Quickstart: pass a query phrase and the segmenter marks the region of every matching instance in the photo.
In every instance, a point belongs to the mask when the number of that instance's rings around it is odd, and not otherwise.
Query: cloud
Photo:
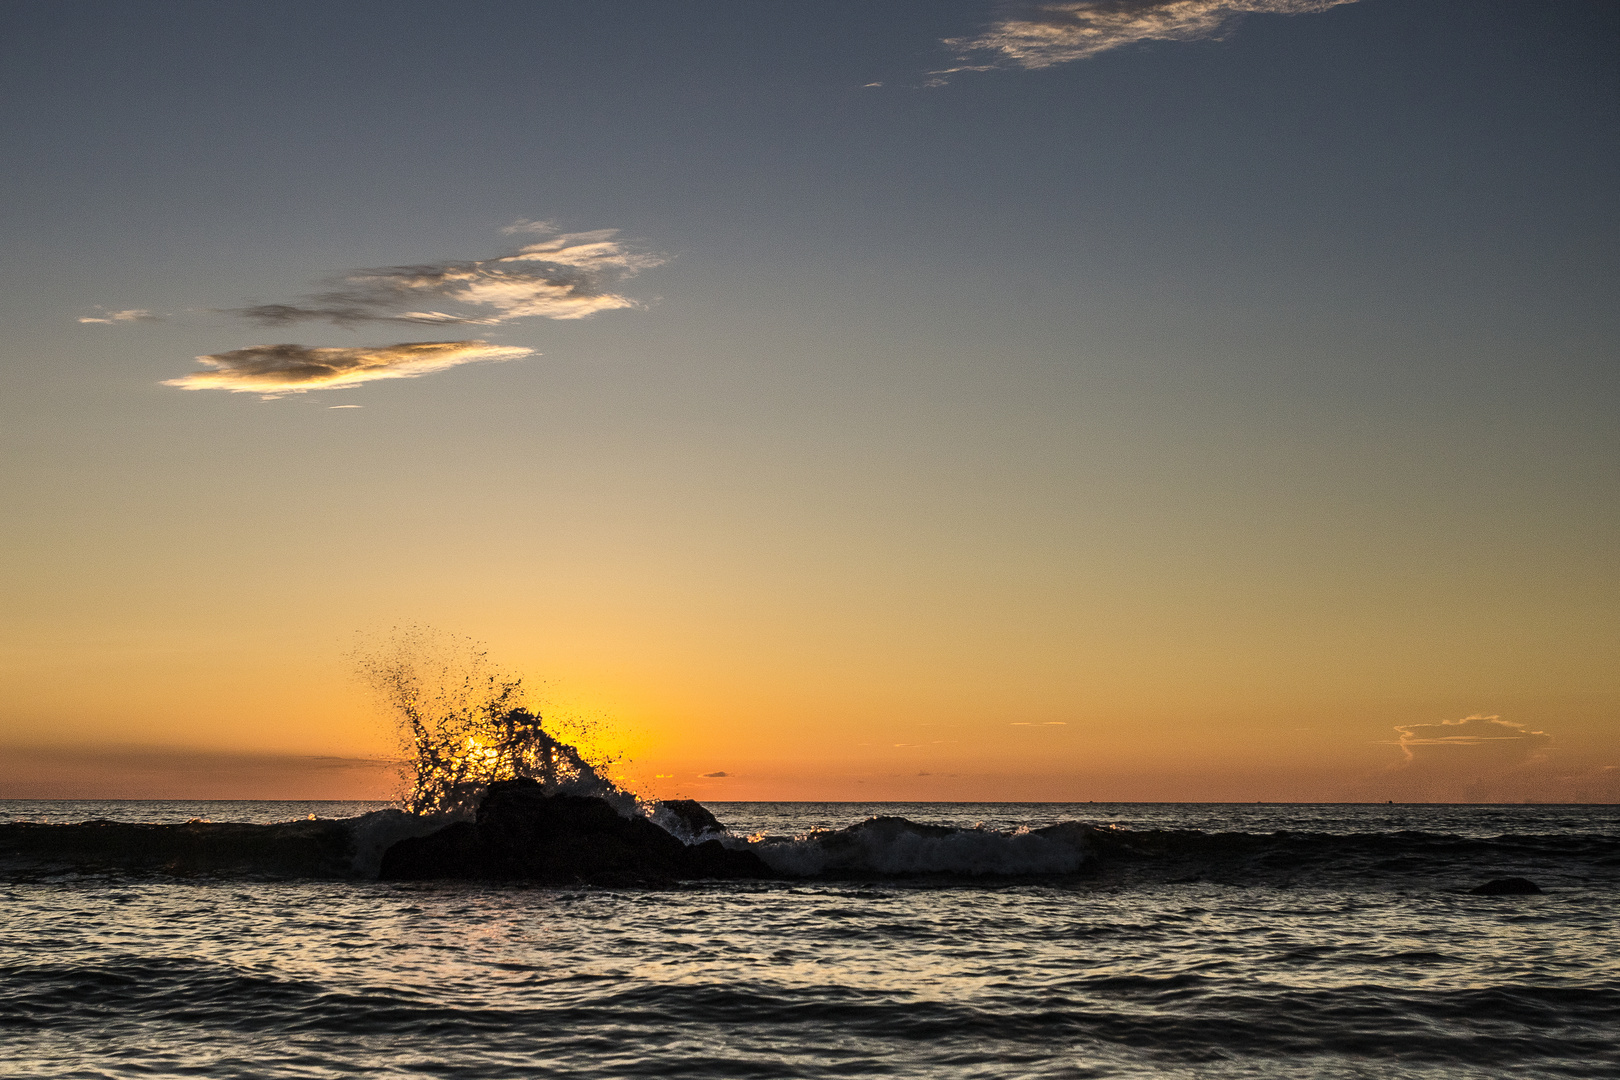
[[[161,317],[145,309],[129,309],[118,311],[106,311],[106,309],[97,308],[106,313],[101,316],[80,317],[77,321],[82,324],[114,324],[126,322],[150,322],[161,321]]]
[[[975,37],[945,39],[944,44],[955,51],[962,65],[931,73],[936,76],[928,85],[943,85],[944,76],[961,72],[1010,68],[1034,70],[1088,58],[1103,52],[1146,41],[1159,40],[1178,41],[1219,38],[1243,15],[1257,13],[1293,15],[1318,12],[1356,0],[1061,0],[1057,2],[1019,4]]]
[[[209,370],[169,380],[163,384],[189,390],[212,389],[257,393],[267,398],[312,390],[349,388],[368,381],[417,377],[468,363],[509,360],[533,354],[532,348],[493,346],[479,339],[345,348],[311,347],[295,344],[260,345],[196,358]]]
[[[318,320],[346,327],[371,322],[408,323],[430,325],[497,325],[520,318],[582,319],[601,311],[637,307],[638,302],[613,290],[622,280],[665,261],[662,256],[638,250],[617,237],[618,229],[559,234],[549,222],[520,221],[504,230],[507,234],[530,233],[545,236],[512,253],[487,259],[355,270],[329,283],[331,288],[304,296],[299,302],[255,305],[226,311],[270,327]]]
[[[1389,744],[1399,748],[1401,756],[1377,777],[1367,777],[1366,790],[1354,796],[1360,799],[1370,794],[1399,801],[1474,802],[1613,802],[1620,798],[1620,772],[1603,760],[1593,760],[1591,747],[1562,745],[1551,733],[1493,715],[1478,714],[1431,724],[1405,724],[1394,727],[1397,738]]]
[[[51,745],[0,745],[0,788],[8,798],[29,799],[338,799],[389,800],[398,789],[400,762],[376,759],[206,750],[176,747],[63,744]]]
[[[1399,725],[1394,728],[1399,737],[1397,741],[1406,762],[1413,762],[1420,752],[1413,748],[1449,748],[1482,747],[1494,752],[1493,756],[1528,760],[1541,754],[1551,743],[1551,736],[1542,731],[1526,729],[1524,725],[1504,720],[1494,715],[1472,715],[1459,720],[1447,720],[1431,725]]]
[[[730,776],[729,772],[721,771],[699,774],[703,778],[725,778]]]

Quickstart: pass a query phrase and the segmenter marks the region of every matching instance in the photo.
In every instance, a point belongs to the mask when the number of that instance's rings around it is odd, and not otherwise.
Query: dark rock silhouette
[[[1542,889],[1530,880],[1520,877],[1510,877],[1508,878],[1494,879],[1471,890],[1469,894],[1489,896],[1512,895],[1538,895],[1543,893]]]
[[[663,800],[659,805],[680,821],[689,831],[691,836],[696,837],[708,832],[723,833],[727,829],[708,809],[695,800],[688,799]]]
[[[536,780],[521,778],[492,784],[480,804],[474,822],[458,822],[426,836],[400,840],[384,852],[379,877],[384,880],[424,880],[446,878],[524,881],[559,884],[651,885],[692,878],[762,878],[775,876],[752,852],[728,849],[716,839],[689,846],[643,816],[624,817],[600,798],[565,795],[548,796]]]

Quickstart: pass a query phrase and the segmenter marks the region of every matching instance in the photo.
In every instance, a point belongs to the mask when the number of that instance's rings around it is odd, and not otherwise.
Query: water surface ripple
[[[1615,921],[1617,808],[1408,808],[1396,829],[1370,809],[937,807],[900,809],[899,815],[942,823],[1043,824],[1076,818],[1162,836],[1201,835],[1082,874],[1040,879],[888,878],[715,883],[646,891],[70,872],[24,875],[0,883],[0,1036],[6,1047],[0,1074],[36,1077],[980,1077],[1620,1077],[1620,937]],[[1496,869],[1468,861],[1505,835],[1554,839],[1526,844],[1519,871],[1541,859],[1544,896],[1476,897],[1460,887]],[[870,807],[716,806],[738,828],[787,835],[869,817]],[[1430,838],[1415,848],[1461,851],[1401,865],[1399,832]],[[1268,866],[1264,838],[1281,831],[1290,866]],[[1308,867],[1311,834],[1340,854]]]

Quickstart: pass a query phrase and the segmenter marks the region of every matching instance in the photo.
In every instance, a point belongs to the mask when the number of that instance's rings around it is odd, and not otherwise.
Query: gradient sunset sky
[[[1620,781],[1620,6],[1598,0],[1115,0],[1111,2],[89,3],[55,0],[0,8],[0,796],[371,797],[387,793],[392,737],[351,670],[354,649],[409,624],[474,638],[533,686],[548,714],[598,724],[643,793],[729,799],[1616,801]]]

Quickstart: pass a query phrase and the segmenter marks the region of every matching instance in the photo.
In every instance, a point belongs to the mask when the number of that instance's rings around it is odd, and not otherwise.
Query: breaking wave
[[[1249,884],[1427,882],[1447,888],[1510,872],[1556,881],[1564,874],[1620,867],[1620,841],[1609,835],[1503,836],[1485,839],[1412,832],[1341,835],[1297,833],[1208,833],[1191,830],[1122,829],[1071,821],[1035,829],[956,828],[881,816],[838,829],[816,829],[797,836],[736,836],[718,824],[701,826],[681,804],[656,805],[649,817],[687,845],[710,840],[757,855],[773,875],[786,879],[1000,880],[1100,876],[1106,880]],[[67,874],[284,879],[376,880],[385,851],[403,839],[431,834],[461,815],[414,815],[392,808],[345,819],[300,820],[269,824],[195,821],[181,824],[92,821],[72,824],[0,823],[0,879],[15,880]]]
[[[68,873],[140,873],[182,876],[204,875],[255,878],[375,878],[384,852],[398,840],[434,832],[451,819],[444,815],[418,816],[390,808],[347,819],[303,820],[264,824],[233,822],[139,823],[98,820],[69,824],[18,822],[0,824],[0,868],[13,878]]]
[[[375,879],[386,850],[401,839],[429,835],[463,815],[416,815],[391,808],[348,819],[256,824],[203,822],[153,824],[95,821],[76,824],[0,823],[0,863],[12,870],[98,872],[132,871],[176,875]],[[694,828],[690,821],[660,804],[649,817],[686,844],[719,838],[729,848],[752,851],[777,875],[793,878],[926,875],[985,876],[1067,875],[1080,872],[1088,861],[1091,827],[1076,822],[1008,832],[982,828],[951,828],[890,817],[875,818],[841,829],[820,829],[798,837],[736,837],[720,827]]]
[[[749,848],[777,873],[798,877],[859,874],[890,875],[944,874],[974,876],[1063,875],[1077,873],[1088,860],[1090,827],[1073,821],[1034,830],[1023,828],[1010,832],[981,828],[955,828],[914,822],[900,817],[878,817],[838,830],[819,830],[794,838],[753,837]]]

